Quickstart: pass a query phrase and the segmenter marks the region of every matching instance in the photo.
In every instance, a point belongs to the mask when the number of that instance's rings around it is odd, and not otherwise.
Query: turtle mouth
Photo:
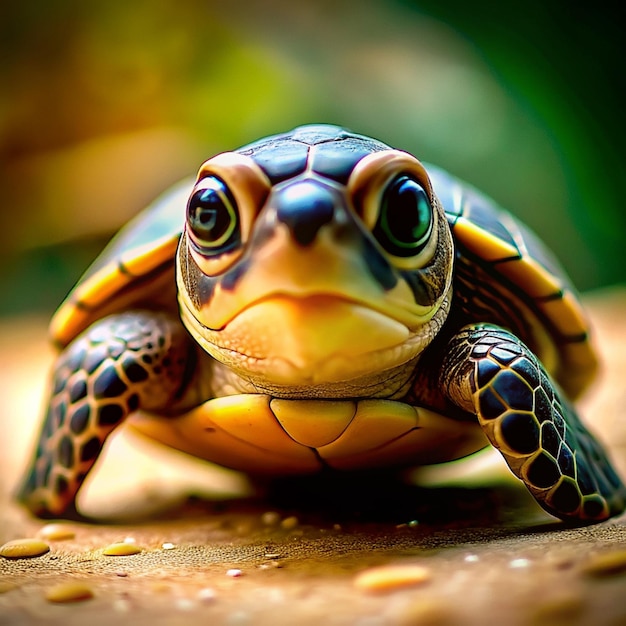
[[[405,324],[364,303],[332,295],[312,295],[301,297],[273,294],[250,303],[237,313],[228,323],[218,330],[212,329],[203,324],[186,305],[181,308],[181,315],[184,323],[205,351],[246,379],[274,385],[303,385],[334,384],[381,372],[404,365],[421,353],[434,334],[428,324],[413,332]]]

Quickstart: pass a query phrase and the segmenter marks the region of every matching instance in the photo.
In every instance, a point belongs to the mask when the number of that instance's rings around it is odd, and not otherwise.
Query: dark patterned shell
[[[575,397],[586,387],[597,369],[597,360],[589,338],[589,326],[576,292],[558,262],[537,236],[510,214],[500,208],[488,197],[442,170],[431,165],[427,166],[435,192],[442,203],[458,249],[459,266],[478,267],[488,282],[485,288],[485,278],[481,278],[482,283],[476,290],[491,291],[501,298],[503,292],[516,301],[527,316],[532,315],[546,333],[541,342],[553,344],[555,362],[550,364],[555,376],[570,397]],[[473,307],[470,295],[468,307]]]
[[[92,323],[108,314],[135,306],[140,303],[149,307],[176,309],[174,269],[175,254],[184,222],[184,212],[193,181],[189,180],[178,184],[141,212],[123,228],[117,234],[83,275],[52,318],[50,326],[51,340],[60,348],[64,347]]]

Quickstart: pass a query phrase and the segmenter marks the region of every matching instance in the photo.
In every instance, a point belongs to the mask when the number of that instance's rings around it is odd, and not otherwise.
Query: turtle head
[[[274,136],[232,152],[222,153],[203,164],[188,203],[185,228],[177,256],[177,279],[182,320],[199,344],[252,389],[282,397],[396,397],[404,391],[417,359],[439,331],[448,314],[451,294],[453,246],[448,224],[423,166],[411,155],[333,126],[305,126],[285,135]]]

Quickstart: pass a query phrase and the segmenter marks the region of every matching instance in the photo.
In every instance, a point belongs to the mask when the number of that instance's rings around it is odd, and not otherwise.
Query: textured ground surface
[[[380,624],[574,624],[626,625],[626,516],[597,526],[569,530],[542,512],[510,477],[496,456],[487,455],[463,466],[421,474],[432,486],[427,489],[373,484],[366,492],[346,492],[337,484],[333,494],[304,484],[260,498],[250,496],[240,476],[202,466],[122,431],[113,441],[82,502],[88,512],[132,515],[152,513],[147,519],[94,525],[68,523],[74,538],[50,541],[51,550],[41,557],[17,560],[0,559],[0,624],[149,624],[153,626],[185,624],[325,624],[374,626]],[[29,517],[10,500],[10,493],[21,470],[40,411],[41,395],[51,357],[45,343],[45,320],[21,319],[0,323],[0,391],[3,401],[0,417],[0,542],[38,535],[44,524]],[[614,291],[587,298],[603,360],[611,365],[582,407],[587,420],[610,446],[619,469],[626,475],[626,291]],[[410,587],[374,592],[355,585],[359,572],[381,564],[416,564],[425,567],[425,580]],[[51,604],[45,594],[57,584],[82,581],[93,591],[92,599],[69,604]],[[131,556],[104,556],[102,551],[109,543],[132,539],[143,551]],[[616,560],[612,567],[602,564],[607,555]],[[460,474],[472,476],[458,488]]]

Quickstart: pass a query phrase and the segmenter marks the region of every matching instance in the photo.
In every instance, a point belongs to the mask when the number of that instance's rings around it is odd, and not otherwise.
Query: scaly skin
[[[76,493],[96,460],[109,434],[122,423],[131,412],[139,408],[167,414],[182,410],[187,406],[186,397],[191,393],[187,387],[195,362],[196,347],[177,320],[165,314],[143,311],[130,311],[123,314],[109,316],[94,324],[62,353],[54,367],[52,395],[37,447],[36,457],[20,492],[20,499],[39,517],[79,517],[75,504]]]
[[[439,379],[445,395],[466,412],[475,415],[492,445],[501,452],[513,473],[522,480],[540,505],[553,515],[565,520],[594,523],[620,513],[626,504],[626,490],[598,442],[582,423],[574,410],[534,355],[516,336],[499,327],[485,324],[467,325],[453,336],[445,350],[445,356]]]

